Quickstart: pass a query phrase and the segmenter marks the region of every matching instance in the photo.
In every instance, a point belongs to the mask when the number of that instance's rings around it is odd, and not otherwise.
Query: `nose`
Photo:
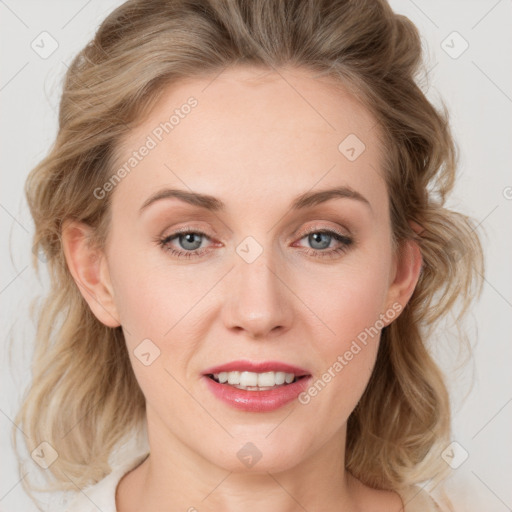
[[[293,316],[293,306],[291,302],[291,293],[285,285],[286,277],[283,272],[279,270],[265,251],[251,264],[239,258],[225,285],[227,299],[224,304],[222,314],[224,324],[228,329],[243,332],[249,337],[257,339],[266,339],[283,333],[291,327]]]

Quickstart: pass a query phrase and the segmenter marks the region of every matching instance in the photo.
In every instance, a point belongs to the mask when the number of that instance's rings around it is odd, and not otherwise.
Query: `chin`
[[[291,469],[302,463],[307,455],[304,451],[304,446],[311,446],[312,442],[304,442],[299,438],[290,436],[277,436],[272,440],[273,433],[268,437],[269,428],[264,433],[257,436],[243,436],[243,439],[232,439],[228,447],[224,448],[221,453],[217,452],[211,455],[210,461],[228,471],[236,473],[277,473]],[[283,437],[293,442],[283,444]]]

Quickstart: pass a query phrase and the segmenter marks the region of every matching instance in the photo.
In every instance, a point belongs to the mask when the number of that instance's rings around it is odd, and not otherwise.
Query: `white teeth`
[[[275,386],[292,383],[295,379],[294,373],[276,372],[271,371],[259,373],[244,371],[232,371],[230,372],[222,372],[213,375],[214,379],[223,384],[227,383],[228,384],[242,389],[255,388],[271,388]]]
[[[232,371],[234,372],[227,372],[228,376],[228,384],[232,385],[236,385],[240,384],[240,372],[236,371]]]
[[[285,373],[285,382],[288,384],[292,382],[294,378],[294,376],[293,374]]]
[[[276,384],[274,372],[264,372],[266,373],[255,374],[253,375],[257,375],[257,385],[261,387],[270,387],[275,385]]]
[[[257,386],[258,384],[258,374],[251,372],[245,371],[240,373],[240,378],[238,384],[242,386]]]
[[[275,383],[276,385],[280,385],[284,384],[286,376],[285,372],[276,372],[275,375]]]

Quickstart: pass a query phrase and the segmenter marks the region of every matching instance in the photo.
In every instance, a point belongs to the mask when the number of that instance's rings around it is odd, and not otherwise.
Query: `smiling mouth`
[[[274,389],[292,384],[301,379],[308,377],[308,375],[304,375],[298,376],[292,373],[282,372],[276,372],[272,371],[259,373],[246,371],[229,371],[205,375],[217,383],[243,390],[252,391],[265,391]]]

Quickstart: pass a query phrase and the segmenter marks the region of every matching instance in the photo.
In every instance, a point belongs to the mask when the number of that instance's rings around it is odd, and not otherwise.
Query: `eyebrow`
[[[161,200],[175,198],[192,205],[216,212],[225,210],[225,203],[213,196],[179,189],[173,189],[167,188],[159,191],[152,195],[144,202],[139,211],[140,214],[153,203]],[[314,192],[307,192],[298,196],[291,202],[291,210],[300,210],[314,206],[336,198],[346,198],[359,201],[367,206],[372,211],[370,203],[364,196],[352,188],[344,186],[322,190]]]

